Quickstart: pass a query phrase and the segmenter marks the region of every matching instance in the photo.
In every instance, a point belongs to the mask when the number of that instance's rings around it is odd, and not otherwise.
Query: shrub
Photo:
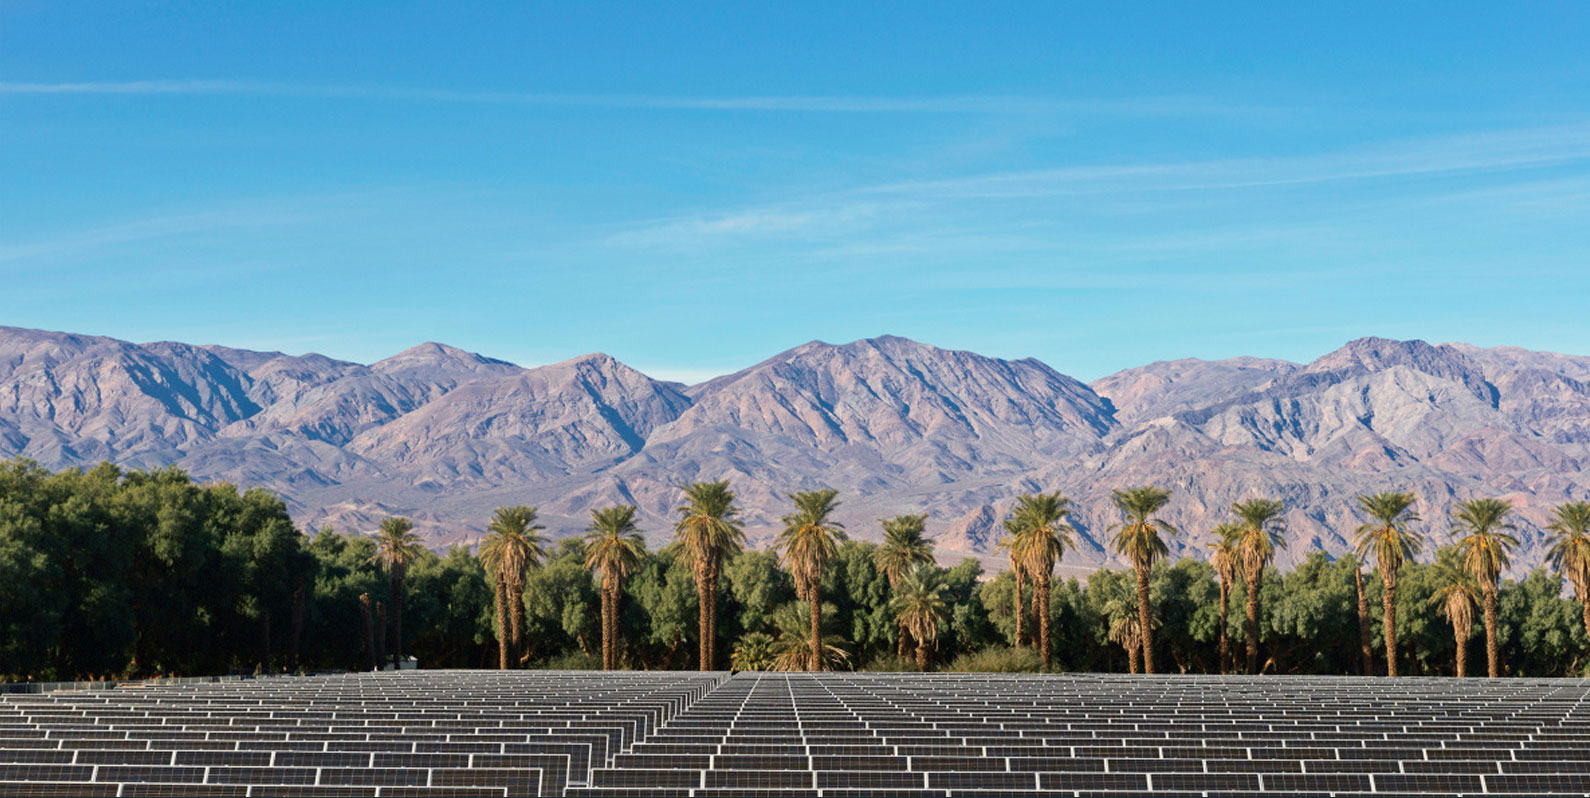
[[[952,672],[1013,673],[1035,673],[1041,671],[1042,661],[1036,652],[1027,647],[1012,648],[995,646],[974,652],[961,654],[940,670]]]

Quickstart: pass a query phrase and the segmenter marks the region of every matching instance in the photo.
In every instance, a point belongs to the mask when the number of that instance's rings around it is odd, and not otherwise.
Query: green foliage
[[[497,660],[493,578],[478,556],[463,548],[402,551],[402,581],[392,580],[376,537],[322,531],[310,537],[294,529],[282,501],[266,491],[197,483],[177,468],[126,472],[111,466],[55,472],[15,459],[0,463],[0,680],[223,673],[231,669],[361,669],[367,664],[359,596],[402,610],[410,650],[425,667],[493,667]],[[1407,558],[1398,573],[1395,606],[1400,674],[1452,675],[1457,647],[1446,603],[1453,590],[1468,590],[1466,626],[1470,675],[1483,672],[1483,634],[1474,569],[1487,576],[1508,547],[1506,506],[1489,502],[1458,513],[1468,545],[1438,549],[1427,563]],[[1289,572],[1266,567],[1258,580],[1260,665],[1270,673],[1357,673],[1360,659],[1353,560],[1314,553]],[[685,545],[635,552],[620,589],[617,643],[622,668],[683,669],[699,665],[698,590]],[[716,527],[725,556],[716,598],[720,640],[739,642],[728,662],[739,668],[771,667],[773,658],[809,650],[809,618],[789,576],[771,551],[738,551],[738,526]],[[864,541],[839,541],[821,569],[822,634],[838,668],[864,662],[866,670],[916,670],[914,657],[895,657],[901,627],[885,565],[901,560]],[[998,672],[1036,671],[1042,658],[1032,645],[1014,647],[1014,578],[1008,570],[985,577],[977,561],[925,568],[942,602],[931,659],[941,669]],[[1574,570],[1571,551],[1556,570],[1536,569],[1519,580],[1501,579],[1497,595],[1498,634],[1503,673],[1532,676],[1590,675],[1590,648],[1581,607],[1564,581]],[[523,604],[530,667],[591,668],[600,666],[600,587],[580,540],[566,540],[548,548],[543,567],[529,568],[538,555],[526,546]],[[1111,621],[1130,617],[1137,590],[1131,570],[1105,570],[1052,585],[1048,613],[1054,670],[1127,671],[1126,650],[1110,640]],[[1184,558],[1156,565],[1149,578],[1158,672],[1217,672],[1219,587],[1213,566]],[[1226,632],[1236,648],[1242,644],[1247,580],[1233,571]],[[706,482],[698,497],[704,527],[734,518],[721,504],[733,495]],[[1266,539],[1277,530],[1279,504],[1272,503],[1243,522]],[[1558,512],[1559,539],[1580,534],[1576,508]],[[1374,655],[1384,662],[1382,612],[1370,616]],[[1367,599],[1379,608],[1383,580],[1365,579]],[[533,534],[531,517],[511,526]],[[890,520],[915,530],[914,516]]]
[[[731,653],[731,667],[737,670],[748,671],[764,671],[772,669],[775,658],[775,639],[772,635],[761,632],[751,632],[740,638]]]
[[[1030,647],[1015,648],[1007,646],[994,646],[959,655],[940,670],[950,672],[997,673],[1036,673],[1042,671],[1042,661]]]
[[[528,573],[525,580],[524,596],[526,639],[530,642],[532,659],[549,656],[555,652],[576,648],[587,655],[600,656],[600,609],[597,585],[586,566],[583,547],[578,539],[563,539],[541,567]]]

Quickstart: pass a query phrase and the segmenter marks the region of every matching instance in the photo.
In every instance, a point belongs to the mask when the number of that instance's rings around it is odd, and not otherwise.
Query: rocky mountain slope
[[[1184,530],[1173,550],[1197,555],[1232,501],[1262,495],[1281,497],[1289,506],[1287,564],[1315,549],[1342,552],[1359,520],[1351,510],[1354,495],[1384,489],[1416,489],[1425,530],[1436,544],[1447,541],[1451,503],[1470,496],[1502,495],[1520,506],[1523,565],[1541,561],[1539,525],[1553,502],[1590,497],[1590,357],[1453,344],[1362,338],[1307,364],[1252,358],[1165,361],[1117,373],[1086,385],[1034,359],[1006,361],[886,336],[839,345],[811,341],[737,373],[691,387],[657,381],[601,353],[529,370],[432,342],[368,366],[328,358],[164,342],[139,345],[108,338],[0,327],[0,456],[24,456],[56,468],[108,460],[136,467],[178,464],[204,479],[233,480],[279,490],[304,524],[369,531],[384,514],[409,514],[434,544],[474,540],[493,507],[509,503],[539,504],[554,534],[577,534],[590,508],[612,502],[637,503],[654,542],[666,540],[680,481],[729,478],[741,494],[752,540],[765,544],[775,532],[791,491],[829,485],[844,492],[841,517],[855,537],[876,538],[878,517],[926,511],[943,555],[995,559],[999,525],[1016,494],[1061,489],[1075,500],[1080,547],[1065,562],[1079,571],[1111,562],[1107,529],[1120,520],[1108,499],[1113,488],[1153,482],[1175,491],[1168,517]]]

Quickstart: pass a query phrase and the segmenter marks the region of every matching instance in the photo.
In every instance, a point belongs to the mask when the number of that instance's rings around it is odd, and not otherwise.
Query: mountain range
[[[1172,554],[1202,555],[1209,530],[1236,500],[1272,495],[1288,505],[1285,566],[1314,550],[1345,552],[1361,519],[1353,509],[1356,494],[1411,489],[1419,495],[1420,528],[1435,545],[1450,540],[1452,503],[1475,496],[1502,496],[1519,507],[1520,566],[1538,564],[1549,505],[1590,496],[1590,356],[1363,337],[1306,364],[1259,358],[1161,361],[1083,383],[1035,359],[1003,360],[887,336],[841,344],[809,342],[732,374],[691,386],[653,379],[602,353],[531,369],[430,342],[367,366],[325,357],[166,342],[137,344],[105,337],[0,327],[0,456],[23,456],[55,469],[110,461],[130,467],[180,466],[201,478],[275,489],[304,526],[368,532],[386,515],[409,515],[432,545],[474,541],[496,505],[537,504],[551,535],[578,534],[591,508],[617,502],[637,504],[652,543],[668,540],[680,482],[728,478],[740,495],[751,541],[764,546],[774,537],[792,491],[828,486],[842,491],[840,517],[854,538],[877,539],[879,517],[924,511],[943,560],[969,556],[997,562],[1000,523],[1019,493],[1060,489],[1074,500],[1079,547],[1064,560],[1073,574],[1118,562],[1108,548],[1112,489],[1151,482],[1171,489]]]

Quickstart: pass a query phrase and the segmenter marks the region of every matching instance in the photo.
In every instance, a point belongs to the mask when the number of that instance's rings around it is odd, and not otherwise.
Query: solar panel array
[[[1590,683],[1585,680],[934,674],[736,674],[521,672],[414,672],[0,697],[0,795],[473,796],[890,796],[1164,794],[1187,795],[1590,795]]]
[[[727,674],[410,671],[296,679],[284,678],[210,684],[0,696],[0,796],[337,796],[346,798],[562,795],[570,785],[585,785],[592,769],[604,767],[728,679]]]

